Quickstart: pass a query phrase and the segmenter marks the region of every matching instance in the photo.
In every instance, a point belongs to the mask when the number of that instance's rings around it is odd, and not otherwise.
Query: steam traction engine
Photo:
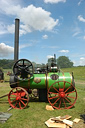
[[[75,103],[77,98],[77,92],[76,92],[74,80],[73,75],[67,72],[64,73],[60,71],[57,67],[57,66],[50,67],[49,70],[45,70],[45,72],[43,73],[33,73],[33,67],[32,63],[28,60],[24,59],[19,59],[14,65],[13,70],[14,76],[13,74],[10,78],[10,84],[11,88],[13,88],[10,92],[8,96],[8,100],[10,105],[14,108],[22,109],[26,107],[29,101],[29,95],[32,91],[32,89],[36,89],[38,90],[39,100],[42,101],[48,101],[51,105],[53,108],[58,109],[68,109],[74,106]]]
[[[73,74],[71,74],[67,72],[64,73],[60,71],[57,67],[56,62],[56,58],[54,55],[54,61],[53,59],[50,67],[49,64],[45,70],[36,71],[34,72],[33,66],[31,62],[30,61],[26,59],[22,59],[18,60],[19,38],[19,19],[16,19],[15,22],[15,42],[14,55],[14,59],[15,63],[13,67],[13,75],[10,76],[10,87],[13,89],[9,92],[8,97],[8,99],[10,106],[14,107],[12,108],[22,109],[26,107],[29,101],[29,94],[31,94],[33,89],[37,89],[37,92],[39,97],[39,101],[48,101],[51,105],[53,108],[58,109],[64,109],[62,108],[68,109],[74,106],[75,103],[77,98],[77,93],[75,87],[74,79]]]

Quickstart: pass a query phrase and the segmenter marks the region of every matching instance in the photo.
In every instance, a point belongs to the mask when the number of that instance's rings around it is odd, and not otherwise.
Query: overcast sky
[[[65,56],[69,57],[70,60],[74,62],[74,66],[83,65],[85,65],[85,0],[0,0],[0,59],[13,59],[14,57],[14,35],[15,29],[14,31],[15,25],[15,18],[19,18],[20,20],[20,27],[19,48],[19,59],[24,58],[28,59],[33,62],[34,61],[37,63],[46,63],[49,57],[53,56],[55,53],[57,58],[64,55]]]

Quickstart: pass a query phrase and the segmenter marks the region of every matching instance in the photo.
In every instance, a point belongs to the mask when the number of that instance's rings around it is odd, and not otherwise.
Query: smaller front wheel
[[[11,107],[17,109],[23,109],[27,106],[29,101],[29,97],[28,93],[25,89],[20,87],[15,87],[17,88],[13,88],[9,93],[8,96],[8,100]]]

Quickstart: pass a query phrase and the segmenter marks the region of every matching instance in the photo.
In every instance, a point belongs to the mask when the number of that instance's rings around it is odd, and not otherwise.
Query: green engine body
[[[52,84],[58,81],[65,81],[70,82],[64,87],[67,88],[69,87],[69,83],[72,83],[74,86],[74,80],[72,74],[68,72],[62,73],[63,72],[59,72],[53,73],[55,72],[49,72],[51,73],[43,74],[33,74],[32,78],[28,80],[27,79],[25,80],[18,80],[16,86],[22,87],[28,89],[47,89],[48,90]],[[63,88],[64,84],[63,86],[63,82],[61,82],[60,88]],[[59,86],[56,85],[57,90]]]

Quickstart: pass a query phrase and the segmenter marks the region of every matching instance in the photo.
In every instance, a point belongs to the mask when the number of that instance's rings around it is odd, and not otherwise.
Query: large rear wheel
[[[56,82],[50,86],[50,88],[48,90],[48,95],[47,93],[48,97],[48,100],[52,107],[56,109],[68,109],[73,107],[77,99],[77,92],[73,84],[70,83],[66,81],[60,81]],[[63,85],[62,87],[60,86]],[[68,88],[67,86],[68,84]]]

